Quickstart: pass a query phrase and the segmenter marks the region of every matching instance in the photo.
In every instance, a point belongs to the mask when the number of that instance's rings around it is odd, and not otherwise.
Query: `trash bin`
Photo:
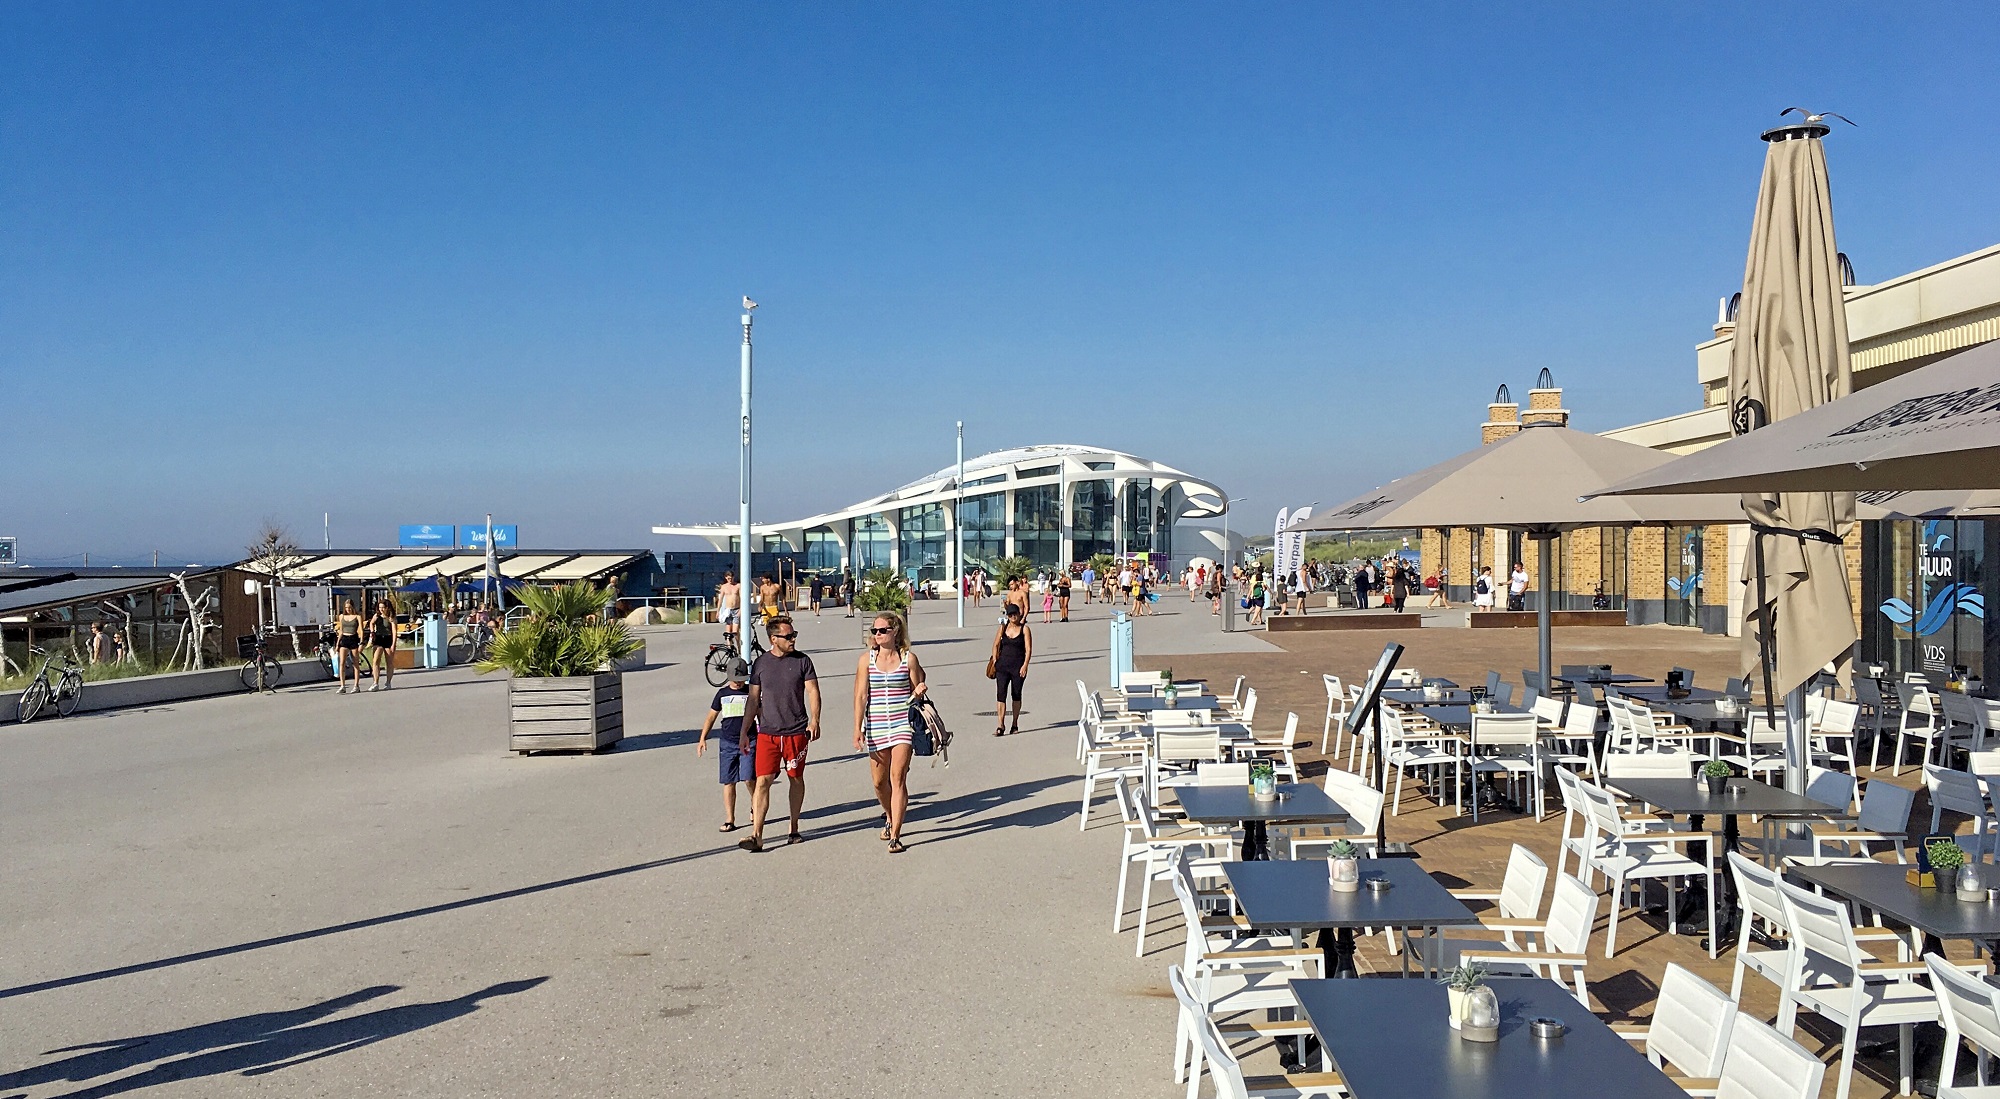
[[[429,613],[424,618],[422,636],[421,666],[427,669],[445,668],[449,662],[446,624],[442,615],[437,613]]]

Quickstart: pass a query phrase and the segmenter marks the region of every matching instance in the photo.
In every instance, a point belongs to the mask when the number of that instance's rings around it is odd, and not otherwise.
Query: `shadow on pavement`
[[[395,989],[380,985],[295,1011],[259,1014],[159,1034],[100,1043],[99,1051],[0,1078],[0,1086],[29,1082],[22,1077],[82,1081],[143,1063],[179,1057],[139,1073],[63,1094],[69,1099],[90,1099],[121,1094],[166,1083],[232,1073],[255,1077],[451,1021],[479,1010],[481,1000],[528,991],[549,978],[541,977],[498,983],[451,1000],[409,1004],[323,1022],[312,1021]]]

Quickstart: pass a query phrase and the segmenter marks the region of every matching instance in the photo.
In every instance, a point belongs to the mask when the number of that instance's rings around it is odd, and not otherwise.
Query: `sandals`
[[[992,736],[999,737],[1006,735],[1005,729],[1004,725],[997,725]]]
[[[1020,731],[1017,722],[1009,730],[1009,734],[1019,734]]]
[[[725,833],[732,832],[738,827],[736,823],[732,822],[725,822],[718,827],[718,832]]]
[[[759,837],[753,835],[745,840],[739,841],[738,845],[740,849],[753,853],[762,852],[764,848]]]
[[[892,854],[896,854],[903,853],[906,849],[905,845],[898,839],[892,839],[887,847],[887,851]]]
[[[794,845],[802,842],[805,836],[800,832],[794,831],[788,834],[787,845]]]

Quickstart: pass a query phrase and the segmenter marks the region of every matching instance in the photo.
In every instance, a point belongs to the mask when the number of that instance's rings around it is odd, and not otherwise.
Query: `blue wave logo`
[[[1685,601],[1691,601],[1698,595],[1703,576],[1702,572],[1697,572],[1683,581],[1679,578],[1669,577],[1666,582],[1668,589],[1677,594]]]
[[[1942,630],[1955,613],[1983,620],[1985,612],[1983,595],[1971,584],[1956,584],[1947,586],[1934,593],[1920,615],[1907,601],[1897,598],[1888,599],[1877,608],[1879,612],[1897,626],[1905,628],[1912,636],[1929,636]]]

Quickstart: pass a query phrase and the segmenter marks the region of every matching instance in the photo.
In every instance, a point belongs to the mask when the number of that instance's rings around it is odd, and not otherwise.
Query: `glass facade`
[[[964,499],[961,515],[964,526],[964,549],[968,567],[984,568],[990,576],[995,570],[995,562],[1005,555],[1005,493],[993,493]]]
[[[1126,484],[1123,512],[1124,523],[1125,549],[1128,554],[1154,552],[1154,533],[1155,491],[1150,481],[1131,481]]]
[[[805,552],[804,567],[809,570],[837,571],[841,564],[841,548],[830,527],[818,527],[805,531]]]
[[[1621,610],[1626,609],[1629,586],[1629,529],[1621,527],[1602,527],[1597,529],[1601,590],[1607,601],[1606,609]]]
[[[2000,524],[1979,520],[1936,520],[1863,523],[1862,550],[1862,656],[1865,661],[1884,665],[1892,675],[1915,671],[1941,678],[1960,665],[1990,682],[1995,682],[1994,646],[1987,644],[1986,605],[1996,593],[1986,564],[2000,535]]]
[[[1665,622],[1670,625],[1700,627],[1701,611],[1706,580],[1702,571],[1705,527],[1670,526],[1665,529],[1664,576]]]
[[[945,577],[946,551],[945,509],[943,504],[930,504],[900,509],[898,513],[898,535],[901,571],[906,576],[913,577],[920,582]]]
[[[1061,561],[1061,511],[1060,488],[1055,485],[1017,489],[1015,493],[1015,554],[1029,559],[1037,566],[1060,566],[1068,563]]]
[[[1073,557],[1080,562],[1098,554],[1115,554],[1118,549],[1115,526],[1116,514],[1113,484],[1108,480],[1077,481],[1073,486],[1072,519]]]
[[[876,569],[892,568],[892,536],[889,522],[878,514],[855,518],[851,525],[851,558],[857,575]]]

